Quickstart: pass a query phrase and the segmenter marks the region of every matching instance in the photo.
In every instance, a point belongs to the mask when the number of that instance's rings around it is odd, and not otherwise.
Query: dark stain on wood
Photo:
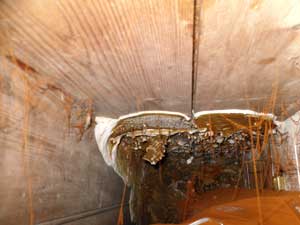
[[[258,64],[265,65],[273,63],[276,59],[276,57],[268,57],[270,58],[265,58],[259,61],[258,60]]]
[[[32,67],[26,63],[14,56],[7,55],[6,58],[12,63],[17,66],[23,71],[34,73],[37,73],[37,71]]]
[[[292,30],[300,30],[300,24],[295,24],[297,25],[293,25],[292,28],[291,26]]]

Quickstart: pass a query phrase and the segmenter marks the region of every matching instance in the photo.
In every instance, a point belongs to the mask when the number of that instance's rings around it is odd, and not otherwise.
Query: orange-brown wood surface
[[[79,96],[88,96],[95,101],[98,114],[114,117],[140,110],[168,110],[189,113],[190,107],[192,46],[193,0],[175,0],[153,1],[146,0],[122,1],[104,1],[90,0],[86,1],[72,0],[55,1],[47,0],[42,2],[37,0],[21,1],[14,1],[1,1],[0,6],[1,26],[2,54],[13,56],[32,68],[43,77],[57,81],[66,89]]]
[[[190,114],[191,104],[194,0],[4,0],[0,3],[0,208],[0,224],[35,224],[80,212],[119,203],[122,195],[121,181],[104,164],[93,138],[92,126],[85,130],[83,123],[76,124],[72,119],[85,110],[80,103],[90,102],[96,115],[115,117],[140,110],[169,110]],[[194,111],[229,108],[246,108],[272,112],[275,105],[275,112],[286,117],[299,108],[299,46],[300,2],[291,0],[227,1],[203,0],[197,1],[201,8],[200,24],[197,28],[200,32]],[[99,224],[99,220],[90,219],[94,222],[79,222],[83,224]],[[107,219],[105,225],[114,224],[113,220]],[[71,111],[78,106],[77,111]]]

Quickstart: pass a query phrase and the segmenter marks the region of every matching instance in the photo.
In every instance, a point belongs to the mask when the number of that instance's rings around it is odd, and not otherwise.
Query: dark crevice
[[[193,21],[193,35],[192,64],[192,73],[191,84],[192,88],[191,93],[191,111],[190,109],[191,117],[193,118],[195,106],[196,98],[197,81],[198,65],[198,56],[199,46],[201,27],[200,23],[201,11],[201,0],[194,0],[194,4]]]

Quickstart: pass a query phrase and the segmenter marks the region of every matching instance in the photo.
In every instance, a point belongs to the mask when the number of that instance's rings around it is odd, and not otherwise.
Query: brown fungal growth
[[[116,137],[123,134],[132,135],[138,135],[142,132],[155,132],[159,132],[163,133],[169,131],[173,131],[177,130],[178,131],[186,129],[190,129],[191,125],[188,121],[183,115],[177,114],[155,113],[148,112],[150,113],[146,113],[134,115],[127,118],[121,118],[120,120],[114,128],[111,137]]]
[[[276,132],[276,126],[271,115],[246,112],[233,112],[227,111],[223,112],[197,114],[193,120],[180,116],[173,116],[147,113],[136,116],[121,118],[115,125],[109,138],[111,158],[115,158],[114,167],[131,189],[130,207],[132,219],[138,224],[167,223],[178,223],[190,217],[190,205],[204,194],[223,189],[233,190],[230,199],[237,199],[241,190],[248,189],[261,191],[265,188],[273,188],[273,176],[280,176],[279,171],[275,173],[271,155],[276,153],[273,148],[270,152],[268,149],[272,148],[271,138]]]
[[[208,129],[214,132],[222,132],[226,136],[227,136],[239,130],[242,130],[246,132],[249,130],[249,120],[250,118],[253,130],[259,130],[268,125],[270,121],[271,123],[273,118],[268,115],[262,115],[264,114],[256,115],[249,114],[227,113],[229,114],[215,113],[217,114],[212,113],[212,114],[201,115],[197,117],[194,121],[198,128],[203,129]]]
[[[151,138],[151,140],[148,146],[146,147],[145,152],[146,152],[143,157],[143,159],[149,162],[150,164],[155,165],[160,161],[162,160],[165,155],[166,150],[165,149],[166,141],[166,137],[164,136],[156,138]]]

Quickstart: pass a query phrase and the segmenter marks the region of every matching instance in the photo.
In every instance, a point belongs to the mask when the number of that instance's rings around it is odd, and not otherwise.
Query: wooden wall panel
[[[122,197],[123,183],[111,168],[107,167],[99,151],[93,136],[93,127],[87,128],[81,138],[80,131],[74,124],[69,124],[69,119],[74,120],[73,113],[70,119],[65,107],[67,103],[65,102],[67,92],[59,86],[53,88],[55,84],[44,81],[43,77],[37,76],[31,73],[26,73],[1,56],[0,73],[0,196],[1,201],[0,214],[0,224],[11,225],[29,225],[38,224],[82,213],[87,211],[119,205]],[[109,221],[110,210],[101,215],[106,218],[105,224],[115,224],[117,218],[111,217]],[[76,113],[81,113],[80,108],[75,100],[71,106],[71,112],[76,105]],[[102,224],[100,217],[96,217],[95,224]],[[69,97],[76,98],[69,92]],[[118,210],[117,206],[114,211]]]

